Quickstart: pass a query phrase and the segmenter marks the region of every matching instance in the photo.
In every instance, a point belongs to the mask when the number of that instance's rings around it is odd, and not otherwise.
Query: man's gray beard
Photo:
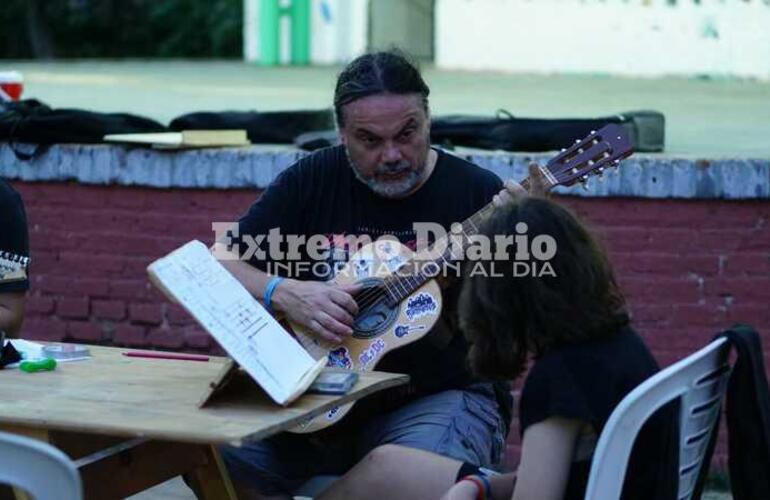
[[[417,171],[410,170],[403,180],[387,182],[380,182],[373,178],[368,180],[363,178],[360,173],[359,169],[350,156],[348,151],[345,149],[347,157],[357,179],[366,185],[377,194],[383,197],[390,198],[399,198],[405,195],[414,189],[420,183],[422,175],[425,169],[425,165]],[[382,173],[380,164],[376,170],[375,175]]]

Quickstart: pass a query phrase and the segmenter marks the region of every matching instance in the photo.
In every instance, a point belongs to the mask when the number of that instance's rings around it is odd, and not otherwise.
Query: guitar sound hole
[[[395,320],[398,314],[398,305],[390,306],[381,280],[377,278],[368,278],[358,282],[363,285],[363,289],[356,295],[355,299],[359,306],[359,313],[354,319],[353,330],[353,337],[361,339],[368,339],[376,337],[385,331]]]

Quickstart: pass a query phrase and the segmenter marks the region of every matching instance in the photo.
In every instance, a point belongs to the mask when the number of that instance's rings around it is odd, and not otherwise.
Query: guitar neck
[[[445,266],[460,259],[470,244],[471,238],[479,233],[480,228],[485,219],[489,217],[496,208],[492,201],[484,206],[460,224],[460,228],[453,228],[451,233],[440,238],[423,254],[418,253],[411,262],[418,263],[416,272],[405,276],[395,274],[385,279],[385,288],[388,292],[391,303],[396,304],[411,294],[437,275],[427,270],[436,269],[434,265],[441,269]],[[519,183],[524,189],[529,190],[531,184],[528,176]],[[424,256],[435,254],[437,248],[444,248],[443,252],[436,258],[429,258]]]
[[[617,167],[621,159],[628,157],[633,151],[627,134],[618,124],[607,124],[598,131],[591,131],[588,136],[581,140],[577,140],[570,147],[563,149],[540,170],[547,189],[560,185],[567,186],[580,182],[586,185],[589,175],[601,175],[606,168]],[[440,245],[445,249],[438,258],[423,258],[418,254],[411,261],[413,272],[405,277],[395,273],[384,280],[391,304],[398,303],[435,276],[446,264],[459,260],[464,254],[470,243],[470,238],[477,234],[482,223],[495,209],[494,204],[490,202],[463,222],[460,229],[436,241],[426,255],[435,255],[435,248]],[[532,183],[528,177],[519,182],[525,190],[529,191]],[[424,271],[432,266],[430,274]]]

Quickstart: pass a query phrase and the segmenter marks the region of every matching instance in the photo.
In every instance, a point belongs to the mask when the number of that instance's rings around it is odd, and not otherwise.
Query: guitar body
[[[393,240],[378,240],[361,248],[338,273],[333,282],[341,285],[358,283],[366,287],[356,297],[360,313],[354,318],[354,334],[339,345],[333,345],[317,338],[298,325],[291,323],[291,328],[297,339],[316,360],[327,356],[327,366],[337,368],[362,372],[372,371],[380,360],[389,352],[419,339],[429,332],[439,317],[442,305],[440,288],[436,280],[430,279],[399,303],[390,306],[378,291],[382,291],[383,278],[408,265],[413,253],[410,249]],[[314,432],[334,424],[344,417],[355,403],[349,403],[307,421],[289,432],[306,433]]]

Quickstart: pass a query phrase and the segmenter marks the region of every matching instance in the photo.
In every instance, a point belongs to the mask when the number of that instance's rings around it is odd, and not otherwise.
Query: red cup
[[[18,101],[23,91],[23,78],[20,72],[14,71],[0,71],[0,100],[9,101]]]

